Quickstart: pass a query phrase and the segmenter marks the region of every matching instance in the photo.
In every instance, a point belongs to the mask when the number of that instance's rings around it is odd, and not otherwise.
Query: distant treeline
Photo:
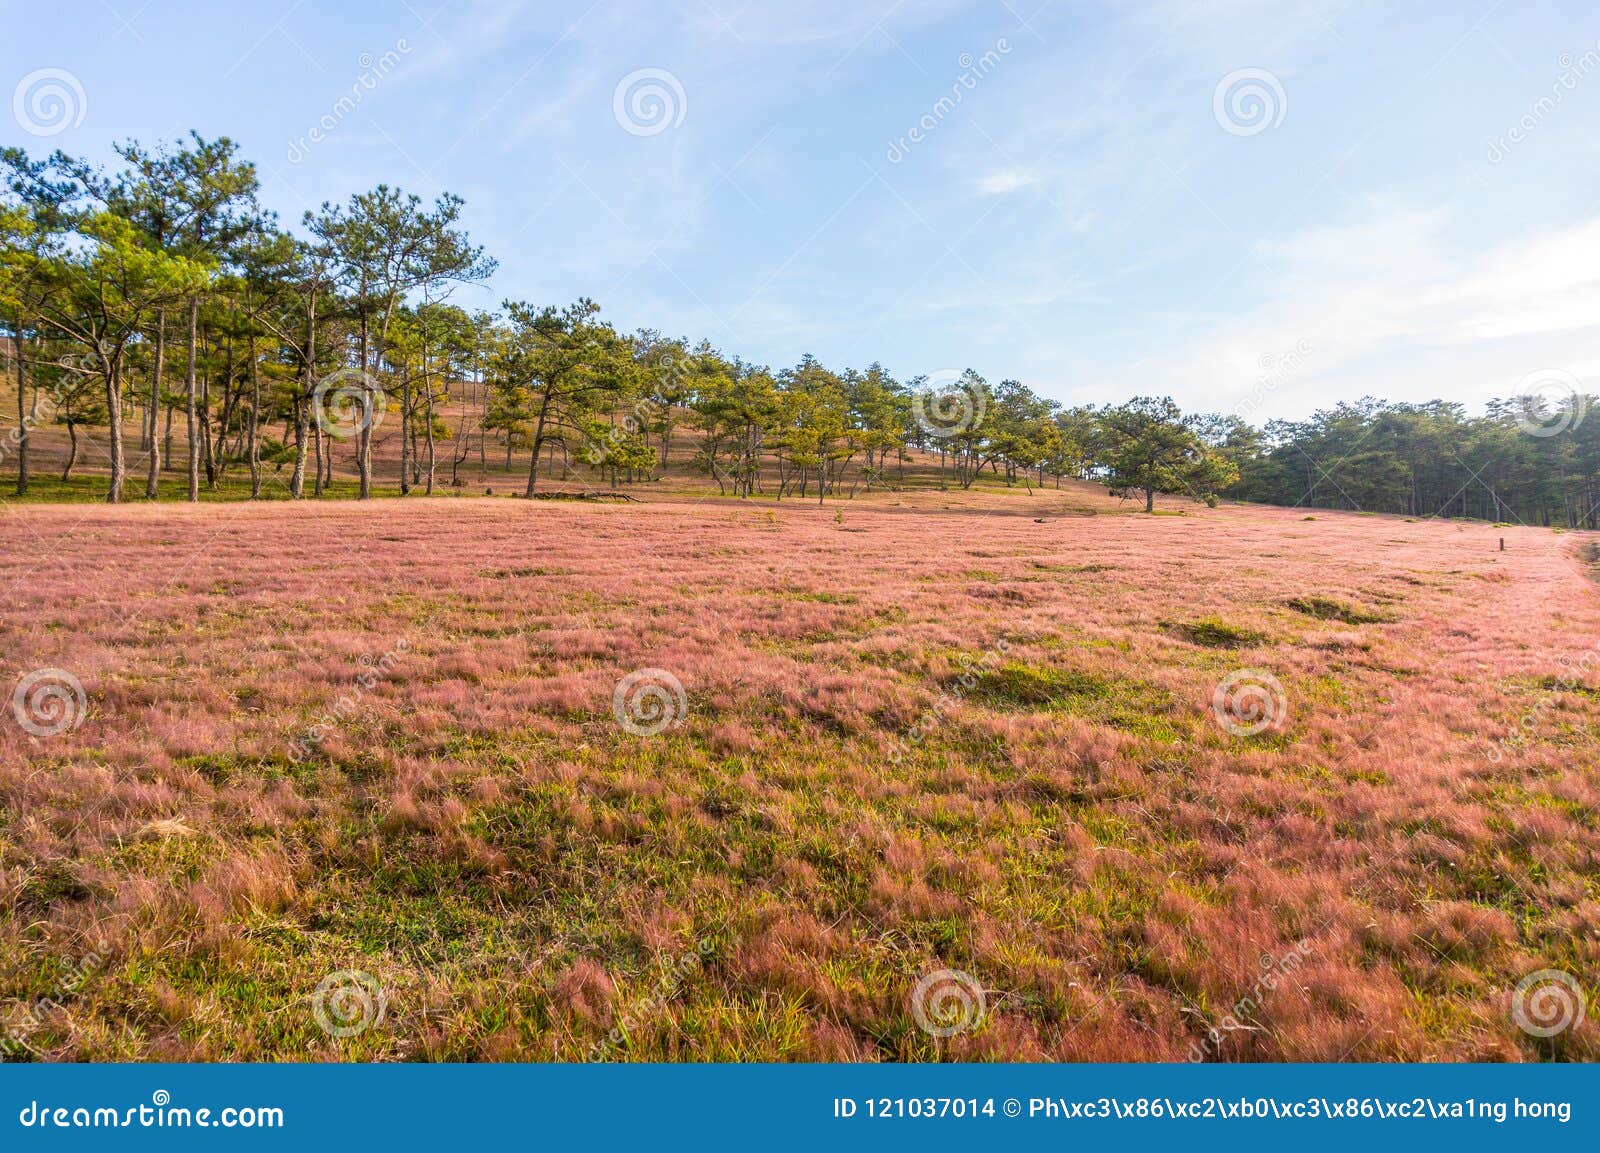
[[[1169,398],[1143,397],[1115,406],[1065,408],[1011,379],[992,385],[972,369],[897,381],[876,363],[863,371],[830,369],[811,357],[777,371],[656,331],[619,334],[587,299],[560,309],[507,300],[499,312],[470,312],[448,301],[456,285],[488,279],[496,266],[460,227],[462,201],[448,194],[431,204],[384,185],[306,214],[292,233],[259,204],[257,174],[231,140],[192,138],[178,146],[119,145],[121,167],[111,172],[59,152],[40,160],[14,149],[0,151],[0,327],[18,409],[0,450],[14,465],[18,493],[28,492],[32,433],[46,422],[68,432],[64,478],[76,467],[80,429],[106,429],[109,501],[123,500],[131,480],[124,441],[137,432],[144,497],[157,499],[176,462],[189,501],[242,469],[255,496],[275,477],[297,498],[324,493],[338,463],[355,473],[362,498],[373,493],[376,442],[399,450],[382,460],[402,494],[460,484],[465,463],[524,469],[530,497],[542,476],[581,470],[612,484],[648,481],[670,467],[699,471],[729,495],[825,500],[903,483],[910,448],[936,455],[939,483],[1034,485],[1066,477],[1095,480],[1152,508],[1157,493],[1429,515],[1453,515],[1594,527],[1600,500],[1600,437],[1579,394],[1497,402],[1479,419],[1452,405],[1386,406],[1370,400],[1258,431],[1237,415],[1182,414]],[[185,459],[173,462],[176,423]]]
[[[1371,398],[1321,411],[1305,422],[1270,422],[1262,435],[1241,438],[1230,450],[1241,475],[1226,495],[1254,501],[1424,516],[1446,516],[1595,529],[1600,512],[1600,412],[1591,412],[1597,402],[1563,374],[1551,374],[1527,396],[1491,402],[1484,416],[1470,417],[1459,404],[1436,401],[1420,404],[1387,404]]]

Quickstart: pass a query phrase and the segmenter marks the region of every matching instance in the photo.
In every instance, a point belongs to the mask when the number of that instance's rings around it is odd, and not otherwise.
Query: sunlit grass
[[[1596,943],[1576,928],[1598,910],[1596,783],[1583,751],[1600,738],[1595,682],[1564,674],[1600,627],[1600,606],[1554,535],[1537,532],[1248,510],[1195,510],[1195,521],[1060,514],[1074,504],[1119,505],[1074,486],[1057,494],[899,492],[828,509],[665,499],[627,507],[483,500],[167,507],[22,509],[0,571],[13,600],[0,634],[8,669],[63,668],[82,680],[89,709],[80,728],[46,739],[0,725],[0,992],[21,1000],[51,996],[63,965],[95,953],[94,973],[27,1037],[35,1056],[106,1059],[1180,1059],[1257,982],[1263,960],[1307,941],[1307,961],[1215,1055],[1223,1059],[1594,1057],[1584,1031],[1552,1050],[1519,1032],[1505,1010],[1510,988],[1536,968],[1594,971]],[[989,1017],[948,1040],[919,1030],[909,1000],[919,977],[961,969],[988,991]],[[648,666],[681,681],[688,710],[656,736],[630,735],[612,712],[618,680]],[[1245,665],[1275,677],[1286,698],[1282,724],[1242,737],[1218,724],[1212,691]],[[313,1012],[319,982],[352,969],[384,991],[383,1022],[345,1038],[328,1036]],[[354,702],[305,755],[289,748],[345,695]],[[358,680],[404,640],[404,653],[368,686]],[[652,998],[688,950],[699,959]]]

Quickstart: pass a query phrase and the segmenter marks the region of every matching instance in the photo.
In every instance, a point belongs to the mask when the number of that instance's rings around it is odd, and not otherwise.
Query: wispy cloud
[[[979,191],[986,195],[1004,195],[1026,187],[1034,182],[1034,176],[1023,168],[1009,167],[995,170],[980,177],[977,183]]]
[[[1600,327],[1600,220],[1534,232],[1481,251],[1470,240],[1450,239],[1450,213],[1430,208],[1381,211],[1344,226],[1310,228],[1258,248],[1266,268],[1265,301],[1236,316],[1218,319],[1196,340],[1129,366],[1133,371],[1110,371],[1097,387],[1114,392],[1153,379],[1219,407],[1247,392],[1261,373],[1262,360],[1306,342],[1316,350],[1305,372],[1285,382],[1261,408],[1262,416],[1303,414],[1334,399],[1371,394],[1406,400],[1449,399],[1475,405],[1492,397],[1512,395],[1524,374],[1555,366],[1582,376],[1595,370],[1594,340]]]

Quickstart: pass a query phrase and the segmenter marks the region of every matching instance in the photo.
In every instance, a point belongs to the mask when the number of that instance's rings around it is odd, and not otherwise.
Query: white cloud
[[[1452,251],[1447,242],[1445,213],[1401,209],[1345,227],[1311,229],[1256,250],[1270,273],[1266,303],[1214,325],[1200,340],[1108,374],[1091,388],[1097,392],[1150,391],[1150,382],[1189,399],[1191,406],[1223,408],[1255,390],[1265,365],[1303,346],[1311,350],[1296,369],[1285,373],[1254,413],[1257,418],[1304,415],[1332,400],[1370,394],[1396,400],[1448,399],[1475,406],[1492,397],[1510,395],[1523,374],[1542,368],[1562,368],[1582,375],[1592,367],[1595,329],[1600,327],[1600,219],[1513,240],[1482,253]]]
[[[1016,191],[1033,183],[1035,177],[1026,170],[1019,167],[1007,167],[990,172],[978,180],[978,190],[987,195],[1003,195]]]

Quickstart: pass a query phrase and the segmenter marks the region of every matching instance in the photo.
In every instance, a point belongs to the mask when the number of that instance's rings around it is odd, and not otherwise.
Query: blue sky
[[[508,296],[551,304],[592,295],[619,328],[654,327],[779,367],[810,351],[837,368],[879,361],[900,377],[969,366],[1073,404],[1170,393],[1185,407],[1289,418],[1362,394],[1481,403],[1535,373],[1562,370],[1600,388],[1600,11],[1591,3],[1372,3],[1311,0],[1109,3],[696,0],[676,5],[607,0],[561,5],[418,0],[339,4],[237,3],[206,9],[140,0],[5,6],[0,82],[14,95],[0,141],[109,159],[112,139],[230,134],[260,166],[266,200],[286,218],[384,180],[430,197],[445,189],[465,197],[467,228],[501,263],[492,287],[459,292],[459,302],[485,308]],[[29,109],[25,83],[66,85],[68,113]]]

